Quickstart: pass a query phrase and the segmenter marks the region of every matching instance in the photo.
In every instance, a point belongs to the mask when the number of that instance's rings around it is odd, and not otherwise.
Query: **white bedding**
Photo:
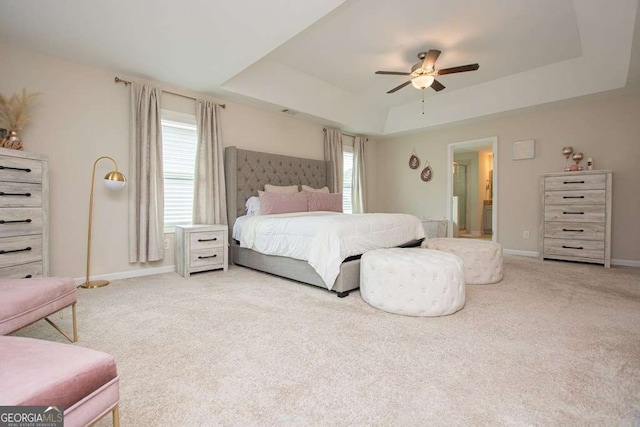
[[[302,212],[283,214],[248,216],[239,217],[234,225],[233,237],[240,242],[241,247],[248,248],[264,254],[288,257],[307,261],[322,278],[328,289],[332,289],[334,282],[340,271],[340,265],[347,257],[361,254],[374,249],[398,246],[407,242],[424,238],[425,234],[420,220],[416,216],[405,214],[346,214],[331,212]]]

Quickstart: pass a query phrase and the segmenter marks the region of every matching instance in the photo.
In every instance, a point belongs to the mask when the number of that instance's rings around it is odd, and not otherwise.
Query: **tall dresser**
[[[539,259],[554,259],[603,264],[606,268],[610,268],[611,252],[611,214],[612,192],[612,172],[608,170],[599,170],[595,171],[568,172],[545,174],[540,179],[541,217]]]
[[[48,160],[35,154],[10,149],[0,148],[0,278],[23,278],[47,276],[49,268],[48,255]]]

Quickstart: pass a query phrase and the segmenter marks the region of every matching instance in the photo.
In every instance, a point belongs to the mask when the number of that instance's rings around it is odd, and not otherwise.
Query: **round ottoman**
[[[459,256],[464,261],[465,277],[465,284],[469,285],[478,284],[489,284],[498,282],[502,280],[503,272],[503,250],[501,245],[495,242],[475,239],[453,238],[437,238],[433,239],[426,239],[422,244],[422,248],[439,250]]]
[[[445,252],[415,248],[394,248],[369,251],[362,255],[360,269],[360,290],[362,298],[373,307],[392,313],[413,316],[439,316],[453,314],[464,306],[465,298],[465,289],[463,263],[459,257]]]

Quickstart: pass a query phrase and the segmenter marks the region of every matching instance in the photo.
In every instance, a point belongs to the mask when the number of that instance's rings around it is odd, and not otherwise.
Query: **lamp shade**
[[[124,188],[126,184],[126,177],[120,172],[118,170],[107,173],[104,178],[104,183],[106,187],[112,190],[120,190]]]
[[[432,84],[434,80],[434,76],[425,75],[421,75],[411,80],[413,86],[418,89],[424,89],[428,87]]]

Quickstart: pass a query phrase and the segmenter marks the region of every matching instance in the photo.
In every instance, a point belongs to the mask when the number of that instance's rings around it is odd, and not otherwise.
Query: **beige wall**
[[[129,90],[122,84],[115,84],[113,72],[88,67],[33,53],[13,49],[0,43],[0,93],[7,95],[20,91],[24,86],[30,92],[41,92],[40,96],[32,111],[32,118],[22,133],[25,150],[48,156],[50,164],[50,220],[51,274],[75,277],[83,277],[85,268],[89,190],[92,164],[100,156],[109,155],[117,160],[122,171],[128,172]],[[290,117],[232,103],[225,101],[227,109],[222,111],[221,118],[223,140],[226,146],[235,145],[243,148],[317,159],[323,158],[323,137],[322,126],[295,119]],[[164,261],[147,265],[129,264],[127,260],[127,191],[117,192],[105,191],[98,178],[95,191],[92,260],[92,275],[115,274],[143,268],[168,267],[174,264],[173,235],[168,235],[171,246]],[[194,112],[194,101],[180,97],[164,96],[163,107],[185,112]],[[98,164],[97,177],[104,175],[112,167],[107,160]]]
[[[612,258],[619,260],[640,261],[640,195],[640,95],[617,92],[568,101],[555,105],[541,107],[533,111],[513,113],[506,117],[489,119],[416,134],[390,138],[379,138],[376,142],[375,174],[368,174],[368,186],[377,188],[377,195],[370,200],[371,211],[390,212],[405,212],[432,219],[445,218],[447,143],[498,136],[498,236],[505,249],[538,252],[539,205],[538,192],[539,178],[542,173],[562,171],[566,160],[560,153],[562,147],[568,145],[594,159],[596,169],[613,169]],[[425,183],[420,180],[418,172],[409,168],[407,162],[414,147],[422,161],[429,161],[434,171],[432,182]],[[514,161],[511,157],[513,141],[535,139],[535,159]],[[531,237],[525,240],[521,233],[529,229]]]

